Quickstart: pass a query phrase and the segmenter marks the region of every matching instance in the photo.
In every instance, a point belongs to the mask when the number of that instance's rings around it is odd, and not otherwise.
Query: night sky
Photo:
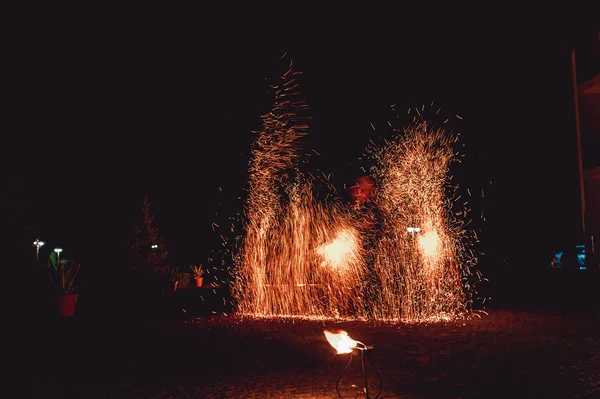
[[[574,34],[564,35],[540,29],[511,30],[492,24],[443,26],[438,29],[412,29],[407,21],[383,29],[376,19],[368,23],[332,22],[321,29],[307,21],[302,29],[250,20],[211,15],[183,21],[142,14],[130,18],[22,18],[10,32],[10,45],[3,58],[10,64],[7,113],[11,122],[4,134],[3,215],[23,232],[17,237],[39,237],[92,264],[100,258],[119,263],[126,256],[130,230],[147,192],[175,264],[205,263],[220,241],[210,224],[239,212],[244,194],[252,130],[261,129],[260,115],[270,109],[270,83],[285,69],[280,57],[285,51],[300,72],[300,91],[310,107],[311,124],[305,147],[318,151],[311,167],[334,175],[334,184],[341,189],[360,174],[361,155],[370,139],[377,138],[390,114],[390,104],[401,110],[433,102],[449,115],[461,115],[451,123],[461,134],[465,159],[460,171],[461,186],[486,195],[473,197],[474,218],[479,220],[482,207],[486,223],[477,222],[486,254],[500,258],[548,260],[550,249],[579,232],[578,185],[569,49],[580,37]]]

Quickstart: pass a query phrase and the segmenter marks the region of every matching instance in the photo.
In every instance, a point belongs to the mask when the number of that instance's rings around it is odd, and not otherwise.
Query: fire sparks
[[[360,289],[362,257],[360,248],[353,247],[357,233],[350,217],[339,202],[320,203],[315,200],[313,192],[314,185],[299,169],[300,152],[299,140],[305,135],[306,127],[300,115],[307,108],[303,102],[289,99],[295,97],[295,74],[289,73],[291,69],[283,75],[281,84],[277,86],[273,111],[263,117],[263,130],[257,134],[250,167],[250,190],[246,210],[245,233],[237,270],[234,291],[238,304],[238,311],[243,314],[274,317],[310,317],[335,318],[362,315],[355,307],[355,300],[361,297]]]
[[[356,206],[351,207],[329,197],[328,201],[317,200],[315,183],[300,170],[301,153],[300,144],[308,129],[301,116],[307,105],[296,99],[296,74],[289,69],[281,78],[281,84],[277,86],[273,110],[263,117],[263,128],[256,136],[250,166],[250,188],[245,211],[244,233],[236,267],[234,293],[239,313],[260,317],[294,317],[332,319],[373,319],[385,321],[434,321],[454,318],[464,309],[465,297],[461,283],[461,270],[469,261],[463,245],[464,233],[457,215],[453,214],[448,180],[449,168],[456,156],[452,147],[457,138],[419,117],[381,146],[368,148],[375,184]],[[367,202],[377,209],[381,219],[379,224],[358,216]],[[377,230],[377,239],[369,238],[374,225]],[[339,338],[357,342],[342,334]],[[332,333],[325,332],[331,344]]]
[[[461,285],[461,276],[457,261],[462,252],[460,224],[452,223],[451,203],[447,196],[449,165],[456,159],[452,146],[457,138],[417,117],[383,147],[372,147],[369,151],[374,164],[371,170],[379,182],[379,192],[376,198],[377,207],[382,213],[382,239],[376,244],[373,264],[380,286],[374,288],[369,297],[377,303],[372,308],[376,318],[386,320],[428,321],[455,317],[461,309],[465,300]],[[412,234],[406,234],[407,226],[419,226],[418,232],[413,228]]]

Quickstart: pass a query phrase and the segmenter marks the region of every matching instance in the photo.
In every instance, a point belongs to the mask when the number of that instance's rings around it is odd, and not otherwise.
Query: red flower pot
[[[199,278],[195,278],[196,286],[197,287],[202,287],[203,285],[203,277],[197,277]]]
[[[61,317],[68,317],[73,316],[75,311],[76,303],[79,294],[63,294],[58,297],[58,312]]]

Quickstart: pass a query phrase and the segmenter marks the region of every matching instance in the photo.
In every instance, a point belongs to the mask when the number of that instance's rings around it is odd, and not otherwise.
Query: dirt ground
[[[30,320],[14,345],[18,353],[13,363],[19,395],[11,397],[38,398],[337,398],[336,383],[339,377],[339,393],[345,398],[354,398],[364,384],[360,352],[355,355],[337,355],[325,339],[323,329],[344,329],[353,338],[375,348],[363,354],[371,398],[589,398],[600,397],[600,319],[596,313],[573,315],[546,312],[490,310],[487,314],[451,323],[408,325],[375,325],[360,322],[328,323],[311,321],[251,320],[229,315],[210,318],[177,318],[166,320],[128,321],[74,318],[62,320]],[[383,387],[379,393],[379,375]]]

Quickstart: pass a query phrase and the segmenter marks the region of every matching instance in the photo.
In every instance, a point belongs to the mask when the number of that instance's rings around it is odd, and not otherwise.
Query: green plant
[[[56,259],[51,257],[47,265],[50,277],[53,284],[57,291],[61,294],[65,294],[74,293],[79,287],[74,286],[77,277],[80,269],[80,264],[72,260],[61,260],[57,264]]]
[[[194,278],[199,278],[203,277],[204,273],[204,269],[202,268],[202,264],[198,265],[190,265],[190,268],[192,272]]]

